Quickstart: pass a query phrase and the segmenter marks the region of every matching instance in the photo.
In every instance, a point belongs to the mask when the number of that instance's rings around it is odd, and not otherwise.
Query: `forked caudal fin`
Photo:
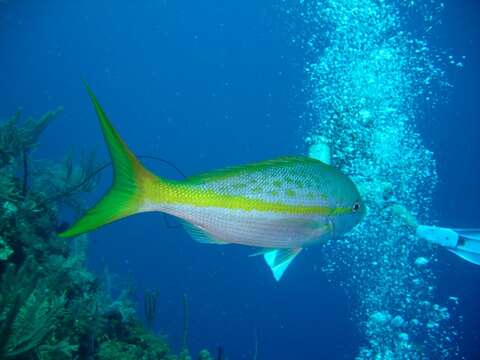
[[[95,229],[112,222],[136,213],[140,211],[142,205],[146,199],[147,194],[147,190],[153,188],[156,184],[161,183],[161,179],[153,174],[143,167],[121,138],[110,122],[95,96],[89,87],[85,84],[101,126],[102,132],[112,160],[114,173],[112,186],[104,197],[100,199],[94,207],[87,211],[85,215],[78,220],[67,230],[58,235],[62,237],[72,237]]]

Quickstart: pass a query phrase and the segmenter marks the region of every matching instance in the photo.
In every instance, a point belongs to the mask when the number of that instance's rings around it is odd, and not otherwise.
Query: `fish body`
[[[286,157],[218,170],[193,176],[181,181],[169,180],[156,176],[141,165],[113,127],[91,90],[87,87],[99,119],[114,167],[114,180],[111,189],[101,200],[69,229],[59,235],[64,237],[75,236],[133,214],[155,211],[166,213],[179,218],[185,225],[185,229],[197,240],[204,243],[227,244],[233,243],[263,248],[261,252],[278,280],[293,259],[304,247],[339,236],[347,232],[361,220],[365,211],[359,192],[350,178],[337,169],[320,161],[306,157]]]
[[[268,248],[300,248],[341,235],[350,229],[361,214],[353,211],[353,206],[360,201],[360,195],[349,178],[336,169],[317,160],[306,157],[286,157],[247,165],[228,168],[194,176],[178,182],[157,180],[153,185],[152,194],[142,205],[140,211],[160,211],[178,217],[206,234],[205,240],[214,243],[231,243]]]

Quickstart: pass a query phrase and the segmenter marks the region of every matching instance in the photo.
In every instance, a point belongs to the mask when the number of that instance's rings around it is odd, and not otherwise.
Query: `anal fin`
[[[264,259],[269,266],[271,270],[276,281],[279,281],[282,277],[284,273],[295,257],[301,252],[302,248],[291,248],[287,249],[279,249],[267,250],[263,252]]]

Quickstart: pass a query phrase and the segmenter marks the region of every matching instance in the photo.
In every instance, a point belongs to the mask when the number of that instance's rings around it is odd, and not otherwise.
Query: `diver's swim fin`
[[[454,249],[448,249],[457,255],[468,261],[477,265],[480,265],[480,229],[453,229],[459,236],[457,247]]]
[[[480,229],[452,229],[456,232],[462,237],[468,238],[474,240],[476,240],[480,242]]]
[[[458,249],[448,249],[448,250],[467,261],[477,265],[480,265],[480,254],[467,251],[465,251]]]
[[[430,242],[436,244],[441,245],[465,260],[480,266],[480,229],[454,229],[432,226],[421,225],[417,227],[416,232],[417,236]]]

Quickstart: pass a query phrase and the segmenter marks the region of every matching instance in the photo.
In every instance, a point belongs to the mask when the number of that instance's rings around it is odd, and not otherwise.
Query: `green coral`
[[[2,340],[0,348],[0,355],[6,358],[13,358],[31,351],[41,344],[48,334],[54,330],[57,320],[65,309],[66,297],[62,294],[58,294],[51,290],[52,286],[47,280],[54,280],[54,277],[48,278],[38,278],[38,266],[33,258],[28,258],[18,271],[15,271],[15,266],[10,263],[2,277],[0,292],[0,316],[3,320],[3,325],[0,330],[0,336]]]
[[[52,340],[38,347],[36,354],[39,360],[69,360],[74,358],[74,356],[78,351],[78,345],[74,345],[70,343],[65,339],[58,342],[59,341]]]
[[[3,123],[0,127],[0,167],[10,164],[20,157],[22,157],[26,151],[32,150],[36,147],[38,139],[42,132],[63,109],[61,107],[56,110],[48,112],[38,119],[29,118],[24,121],[21,121],[21,111],[17,111],[12,117],[3,122]]]
[[[142,351],[136,346],[131,344],[108,340],[103,343],[102,344],[98,353],[99,360],[109,360],[113,359],[124,360],[137,360],[142,359]]]
[[[3,260],[7,260],[9,257],[13,252],[13,251],[10,246],[6,243],[2,236],[0,236],[0,261]]]
[[[123,360],[141,360],[166,359],[174,360],[175,358],[170,352],[169,348],[164,340],[147,331],[137,323],[123,329],[125,331],[116,331],[116,339],[110,339],[100,344],[100,349],[98,353],[98,360],[104,360],[116,359]],[[118,334],[124,334],[119,338]]]
[[[213,360],[213,358],[210,354],[208,350],[204,349],[203,349],[199,352],[198,359],[199,360]]]
[[[82,204],[78,195],[93,189],[99,169],[92,156],[84,156],[79,165],[74,165],[73,158],[70,154],[60,164],[30,159],[41,133],[61,110],[47,113],[38,120],[30,119],[21,122],[20,111],[0,126],[0,359],[39,360],[85,359],[92,360],[127,360],[131,359],[160,360],[191,359],[185,342],[188,331],[186,324],[182,351],[178,357],[173,355],[164,339],[155,335],[140,325],[135,310],[135,304],[132,300],[133,286],[131,280],[116,299],[112,297],[112,276],[106,269],[99,277],[85,268],[88,248],[88,237],[84,235],[70,240],[62,239],[56,236],[56,229],[59,225],[58,208],[67,206],[75,211],[82,211]],[[185,323],[188,322],[188,310],[184,296]],[[209,359],[204,350],[198,357],[203,360]]]

